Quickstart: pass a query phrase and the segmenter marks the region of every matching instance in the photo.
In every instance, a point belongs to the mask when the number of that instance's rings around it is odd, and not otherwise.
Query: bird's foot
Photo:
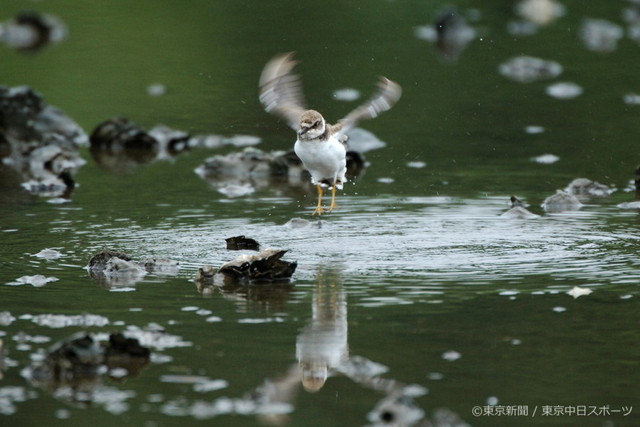
[[[324,208],[321,206],[317,206],[313,213],[312,212],[312,216],[321,215],[325,212]],[[329,211],[330,213],[330,210]]]

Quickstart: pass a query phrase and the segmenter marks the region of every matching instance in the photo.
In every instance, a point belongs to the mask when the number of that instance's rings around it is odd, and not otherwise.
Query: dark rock
[[[97,272],[102,271],[106,268],[108,261],[115,257],[119,258],[125,261],[131,261],[130,257],[124,253],[112,250],[103,250],[92,257],[89,261],[88,267],[89,269]]]
[[[248,238],[243,235],[232,237],[225,239],[227,245],[227,249],[232,250],[253,250],[258,251],[260,246],[258,242],[254,239]]]
[[[127,338],[121,332],[109,334],[109,342],[105,350],[105,356],[107,360],[134,358],[142,358],[148,360],[150,356],[150,350],[146,347],[141,346],[138,340],[134,338]]]
[[[87,268],[90,277],[104,287],[108,289],[115,287],[131,286],[140,280],[147,274],[147,270],[141,265],[131,260],[129,256],[120,252],[109,250],[104,250],[92,257]]]
[[[439,13],[435,23],[435,27],[437,35],[436,44],[438,51],[443,58],[450,61],[456,61],[465,48],[476,36],[475,30],[467,24],[466,20],[456,9],[447,9]]]
[[[115,170],[122,169],[124,165],[147,163],[156,158],[159,148],[157,140],[134,123],[125,118],[112,118],[103,122],[96,127],[90,137],[90,153],[99,165],[108,169]]]
[[[87,144],[87,135],[76,123],[57,108],[46,104],[41,95],[26,86],[10,88],[0,86],[0,152],[2,156],[2,164],[12,167],[23,179],[23,187],[32,193],[47,196],[69,196],[75,185],[73,175],[85,162],[80,156],[78,147]]]
[[[103,250],[92,257],[89,262],[86,268],[91,278],[99,283],[106,288],[111,288],[117,286],[129,286],[134,284],[144,278],[148,273],[152,273],[158,276],[173,276],[177,274],[179,270],[179,262],[162,257],[154,258],[148,258],[141,261],[134,261],[131,257],[124,253],[111,250]]]
[[[289,262],[281,259],[287,251],[285,250],[273,249],[269,248],[262,251],[254,255],[242,255],[225,264],[219,269],[219,273],[226,275],[238,280],[261,281],[270,281],[287,280],[291,278],[297,266],[297,262]]]
[[[232,292],[238,291],[238,286],[242,286],[252,282],[276,282],[289,280],[295,271],[298,263],[285,261],[281,259],[287,251],[269,248],[255,254],[247,254],[241,255],[223,265],[217,270],[210,266],[204,266],[198,269],[195,278],[196,286],[201,293],[210,294],[213,287],[227,287]]]
[[[10,47],[26,52],[34,52],[51,43],[57,43],[63,40],[67,34],[66,26],[56,17],[49,15],[44,15],[31,11],[25,11],[19,13],[14,19],[0,23],[0,41]]]
[[[90,137],[90,152],[92,156],[103,168],[114,171],[125,171],[137,165],[148,163],[155,160],[171,158],[190,148],[190,135],[186,132],[169,128],[163,125],[157,125],[148,132],[143,129],[128,119],[119,117],[115,117],[104,121],[95,128]]]

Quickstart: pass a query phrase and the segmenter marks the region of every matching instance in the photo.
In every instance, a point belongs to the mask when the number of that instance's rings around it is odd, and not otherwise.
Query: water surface
[[[637,43],[625,35],[612,52],[591,52],[579,38],[583,18],[605,18],[629,31],[629,24],[620,17],[627,3],[565,1],[565,14],[530,36],[509,34],[508,23],[517,19],[508,0],[485,5],[462,1],[456,5],[478,33],[455,62],[443,60],[430,43],[415,36],[415,28],[431,23],[445,4],[410,1],[323,3],[326,14],[299,2],[143,2],[15,3],[5,13],[31,7],[59,16],[69,27],[69,39],[29,56],[2,47],[1,85],[29,84],[89,132],[111,116],[126,116],[146,129],[160,123],[195,134],[248,135],[260,138],[259,149],[290,149],[295,135],[284,124],[263,112],[256,95],[261,66],[275,53],[296,49],[310,105],[336,120],[358,104],[333,99],[335,89],[353,88],[368,96],[378,75],[384,74],[404,86],[403,98],[392,111],[361,125],[387,145],[364,154],[370,166],[338,196],[338,210],[319,219],[311,217],[315,193],[309,185],[275,185],[238,198],[227,198],[193,172],[208,156],[241,150],[230,145],[217,149],[196,148],[178,156],[114,172],[99,167],[86,148],[70,203],[56,204],[21,191],[18,180],[3,179],[0,196],[0,332],[6,353],[0,388],[0,414],[12,425],[87,423],[151,425],[200,424],[202,419],[225,424],[367,425],[392,414],[410,425],[447,417],[473,425],[635,425],[639,418],[638,212],[617,205],[635,199],[630,185],[636,165],[637,105],[626,103],[624,96],[638,91],[635,64],[640,53]],[[25,369],[56,341],[85,330],[102,339],[117,329],[139,339],[152,350],[151,363],[133,377],[104,377],[92,384],[84,402],[72,402],[69,389],[47,390],[27,382]],[[291,282],[202,291],[192,280],[201,265],[219,266],[239,254],[226,249],[224,238],[242,234],[255,239],[263,246],[288,249],[285,259],[299,263]],[[106,285],[92,280],[84,269],[92,255],[103,249],[121,250],[136,259],[165,256],[180,263],[180,271]],[[618,189],[608,198],[587,200],[581,210],[549,215],[539,207],[542,200],[578,177],[586,177]],[[564,71],[556,78],[528,83],[513,81],[499,74],[499,65],[521,53],[560,62]],[[512,193],[524,199],[539,217],[528,221],[502,218]],[[566,81],[580,85],[583,94],[569,100],[546,95],[548,85]],[[17,283],[19,278],[39,274],[55,280],[40,286]],[[167,87],[164,96],[150,96],[146,89],[157,82]],[[36,255],[49,247],[61,256],[48,260]],[[590,415],[559,413],[558,409],[585,408]],[[553,164],[532,160],[547,153],[557,157]],[[520,407],[520,415],[495,415],[509,407]],[[593,292],[575,298],[567,293],[575,287]],[[292,227],[291,219],[309,221]]]

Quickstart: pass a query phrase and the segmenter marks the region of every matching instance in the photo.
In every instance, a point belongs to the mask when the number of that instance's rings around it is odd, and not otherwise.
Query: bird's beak
[[[300,129],[299,134],[300,135],[302,136],[303,135],[307,133],[310,129],[309,127],[304,127]]]

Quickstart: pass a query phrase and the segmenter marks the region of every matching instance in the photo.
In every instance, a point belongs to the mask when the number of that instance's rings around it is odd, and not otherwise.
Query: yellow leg
[[[316,208],[312,215],[320,215],[325,212],[324,211],[322,204],[323,191],[321,186],[320,185],[316,185],[318,197],[318,200]]]
[[[328,212],[332,212],[332,211],[336,206],[335,198],[336,194],[336,186],[334,185],[331,190],[331,203],[329,207]]]

